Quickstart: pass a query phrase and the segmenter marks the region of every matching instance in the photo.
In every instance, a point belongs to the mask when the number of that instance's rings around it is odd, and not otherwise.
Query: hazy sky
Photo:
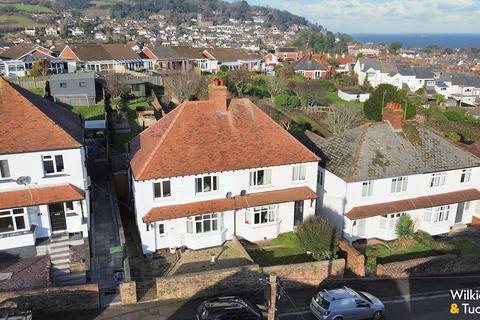
[[[480,0],[247,0],[250,4],[265,5],[289,11],[305,17],[313,22],[317,22],[330,30],[354,34],[355,33],[480,33]]]

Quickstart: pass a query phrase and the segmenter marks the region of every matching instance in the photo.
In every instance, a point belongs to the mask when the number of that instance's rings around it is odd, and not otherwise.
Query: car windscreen
[[[372,304],[374,303],[369,299],[371,298],[369,298],[364,294],[362,292],[356,291],[358,295],[364,299],[368,302]]]
[[[315,302],[322,308],[327,311],[330,305],[330,301],[326,300],[322,293],[323,292],[319,292],[314,298]]]

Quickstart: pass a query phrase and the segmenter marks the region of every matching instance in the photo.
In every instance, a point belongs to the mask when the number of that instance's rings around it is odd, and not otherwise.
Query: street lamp
[[[385,96],[388,92],[389,93],[386,89],[383,93],[382,98],[382,103],[381,112],[382,118],[383,120],[384,110],[383,112],[385,105]]]

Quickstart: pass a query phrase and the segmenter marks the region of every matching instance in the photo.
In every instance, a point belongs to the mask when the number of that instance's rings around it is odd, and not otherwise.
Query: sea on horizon
[[[424,48],[430,45],[436,45],[445,48],[464,48],[468,47],[473,48],[480,48],[480,34],[350,34],[354,39],[362,43],[368,43],[370,42],[376,44],[382,43],[389,44],[394,41],[398,41],[402,42],[404,48],[414,47],[415,48]]]

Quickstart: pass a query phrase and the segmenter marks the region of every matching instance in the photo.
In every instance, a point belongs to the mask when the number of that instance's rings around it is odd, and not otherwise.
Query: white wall
[[[28,188],[15,182],[21,176],[27,176],[31,177],[31,182],[28,187],[33,188],[53,186],[64,184],[71,184],[85,192],[85,199],[81,201],[74,201],[74,210],[77,215],[66,217],[67,231],[72,233],[75,232],[83,232],[84,237],[88,237],[89,224],[82,224],[82,206],[83,208],[83,215],[89,222],[89,193],[86,186],[87,173],[85,163],[85,153],[83,148],[47,151],[0,155],[0,160],[8,160],[9,169],[10,169],[11,180],[3,180],[0,184],[0,192],[23,190]],[[35,231],[35,238],[46,237],[51,236],[50,219],[47,205],[27,207],[28,217],[28,230],[32,224],[38,225]],[[51,176],[44,175],[42,155],[62,155],[65,170],[62,174]]]
[[[251,169],[211,173],[219,176],[219,190],[207,193],[195,194],[195,178],[205,176],[201,175],[176,177],[170,179],[172,196],[167,198],[153,199],[153,183],[163,180],[132,181],[132,190],[134,194],[137,223],[144,248],[144,252],[150,252],[157,248],[164,248],[164,244],[186,244],[186,222],[185,218],[171,220],[166,222],[173,237],[169,239],[160,240],[154,236],[155,230],[147,230],[142,218],[151,208],[200,201],[225,198],[227,193],[231,192],[233,196],[239,195],[241,191],[246,189],[247,193],[263,192],[298,187],[307,186],[312,190],[316,190],[318,162],[306,163],[306,180],[297,182],[292,181],[292,175],[293,165],[288,165],[272,167],[271,185],[249,187],[249,173]],[[291,231],[293,222],[293,203],[279,205],[279,217],[283,220],[275,237],[280,232]],[[225,239],[230,239],[234,229],[233,216],[233,211],[223,213],[223,225],[226,230]],[[237,231],[245,237],[256,239],[257,235],[252,231],[248,231],[237,224]],[[315,206],[311,207],[309,199],[304,206],[304,217],[315,213]],[[257,236],[261,239],[274,234],[267,229],[261,231],[266,235]],[[241,215],[243,214],[243,223],[245,219],[243,213],[240,209],[237,213],[237,222],[242,220]],[[213,243],[218,240],[212,240],[209,246],[218,245]],[[291,211],[291,222],[287,222],[290,218],[287,212]]]

